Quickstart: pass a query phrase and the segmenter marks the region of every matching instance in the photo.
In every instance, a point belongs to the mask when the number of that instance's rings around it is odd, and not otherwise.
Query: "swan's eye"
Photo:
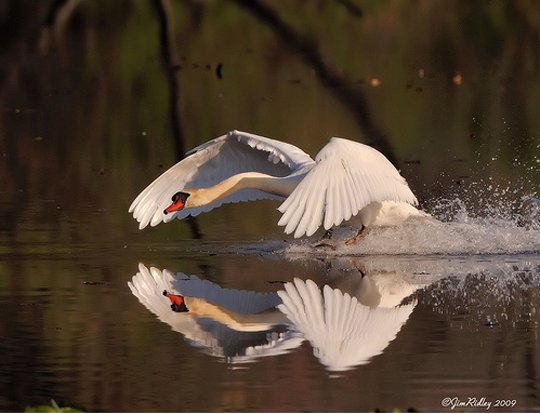
[[[179,191],[172,196],[171,200],[176,203],[178,200],[182,200],[184,203],[190,194],[185,192]]]

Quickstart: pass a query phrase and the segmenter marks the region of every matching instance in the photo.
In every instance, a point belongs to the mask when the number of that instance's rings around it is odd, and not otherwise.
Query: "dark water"
[[[247,255],[188,253],[180,246],[181,253],[155,255],[136,249],[129,252],[112,247],[108,261],[97,262],[83,249],[8,260],[4,265],[8,283],[2,297],[3,330],[2,353],[2,408],[12,410],[54,399],[93,410],[122,411],[181,411],[185,410],[228,411],[338,410],[355,411],[414,407],[423,410],[441,410],[441,399],[453,396],[465,401],[470,397],[516,400],[516,410],[538,410],[538,321],[540,261],[536,256],[515,255],[491,257],[372,257],[328,259],[322,262]],[[169,309],[159,287],[146,297],[146,303],[157,303],[161,310],[148,311],[126,286],[138,270],[131,257],[135,252],[147,258],[146,266],[167,262],[169,270],[183,272],[178,279],[191,275],[213,282],[218,288],[273,293],[295,278],[310,279],[359,297],[369,310],[376,313],[377,305],[390,309],[404,297],[408,310],[396,326],[382,319],[362,333],[355,356],[344,365],[316,357],[315,349],[321,343],[311,343],[300,326],[281,325],[244,333],[247,324],[231,327],[218,316],[178,314]],[[229,303],[225,292],[218,295],[205,293],[227,310],[242,305],[242,295]],[[357,268],[363,268],[366,275],[362,278]],[[258,357],[252,347],[261,347]],[[336,353],[332,345],[325,352]],[[371,345],[380,338],[382,345]]]
[[[540,353],[538,309],[540,305],[540,237],[537,200],[540,151],[538,8],[534,2],[368,2],[334,1],[221,2],[81,1],[61,2],[4,1],[0,8],[0,411],[15,411],[51,401],[95,411],[353,411],[407,409],[442,411],[540,410]],[[185,150],[234,128],[289,141],[314,155],[333,134],[376,145],[396,163],[425,208],[443,223],[374,231],[355,247],[313,248],[310,241],[293,242],[281,233],[276,203],[266,202],[225,206],[190,221],[176,222],[141,231],[126,210],[135,196]],[[164,285],[196,298],[191,313],[174,313],[161,293]],[[281,300],[276,292],[295,287],[299,292],[288,308],[274,308]]]

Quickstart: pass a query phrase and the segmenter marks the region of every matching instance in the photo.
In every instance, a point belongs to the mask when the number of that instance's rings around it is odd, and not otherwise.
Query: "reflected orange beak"
[[[188,310],[187,306],[185,305],[184,296],[172,294],[164,290],[163,293],[164,296],[168,297],[171,302],[171,309],[176,312],[187,312]]]

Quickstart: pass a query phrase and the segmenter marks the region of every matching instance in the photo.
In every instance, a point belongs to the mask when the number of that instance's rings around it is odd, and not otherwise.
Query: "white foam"
[[[432,204],[430,213],[438,219],[412,218],[401,226],[372,228],[366,236],[350,246],[344,242],[355,234],[355,229],[343,227],[335,230],[332,239],[317,247],[319,239],[313,238],[308,240],[292,241],[283,248],[283,253],[292,255],[310,253],[317,251],[330,255],[393,255],[402,254],[423,255],[444,254],[448,255],[515,254],[540,252],[540,223],[539,219],[540,201],[532,196],[521,197],[517,203],[496,205],[485,202],[480,211],[476,211],[460,199],[442,200]]]

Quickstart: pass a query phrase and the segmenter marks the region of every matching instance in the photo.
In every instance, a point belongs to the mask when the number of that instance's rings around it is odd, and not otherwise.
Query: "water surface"
[[[0,64],[0,411],[16,411],[51,400],[93,411],[351,411],[407,409],[452,411],[440,403],[448,397],[451,404],[472,401],[461,410],[496,411],[495,400],[510,401],[505,410],[534,411],[540,410],[539,279],[540,224],[538,203],[540,134],[537,6],[532,2],[324,2],[277,1],[185,2],[149,2],[144,1],[28,3],[16,0],[0,6],[2,25]],[[199,217],[139,231],[127,208],[136,195],[187,150],[235,128],[291,142],[314,156],[333,134],[373,145],[382,150],[403,173],[424,209],[440,221],[373,231],[356,246],[344,246],[343,239],[355,230],[343,227],[326,247],[314,247],[323,232],[311,239],[292,241],[278,227],[277,204],[268,201],[225,206]],[[162,286],[199,300],[199,314],[172,312]]]
[[[303,327],[278,318],[277,325],[250,332],[242,322],[232,325],[216,312],[197,316],[172,312],[159,286],[143,300],[133,295],[127,284],[136,274],[150,276],[147,266],[153,263],[156,280],[168,273],[158,264],[166,259],[147,254],[146,264],[138,267],[120,254],[106,265],[65,256],[34,259],[32,268],[12,260],[6,268],[12,282],[8,294],[1,297],[4,319],[2,402],[3,409],[18,409],[20,402],[39,403],[51,397],[93,410],[121,411],[244,410],[280,411],[299,410],[360,411],[378,408],[412,407],[422,410],[440,410],[443,397],[484,397],[492,401],[503,398],[517,400],[516,410],[538,410],[538,349],[539,261],[536,255],[409,257],[344,257],[321,260],[292,260],[277,256],[185,253],[167,262],[173,279],[184,283],[184,294],[195,294],[239,314],[254,312],[249,307],[241,309],[246,297],[257,291],[263,302],[261,310],[271,310],[276,293],[295,278],[313,281],[357,298],[365,312],[387,311],[402,303],[399,320],[387,315],[366,329],[353,356],[344,363],[320,355],[340,353],[331,345],[324,346]],[[187,277],[210,282],[212,288],[198,289]],[[148,301],[159,304],[158,312],[143,304]],[[227,298],[240,290],[239,297]]]

